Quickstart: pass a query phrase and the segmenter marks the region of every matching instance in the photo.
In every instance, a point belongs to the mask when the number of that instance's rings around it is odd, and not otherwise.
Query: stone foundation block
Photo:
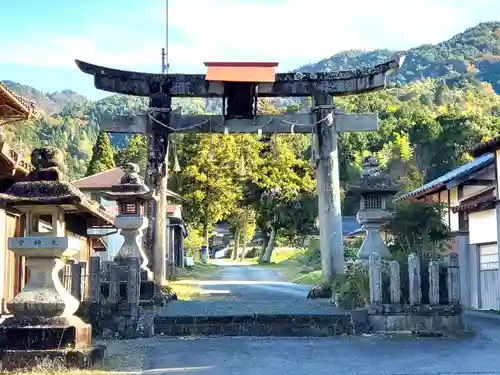
[[[5,320],[0,326],[0,348],[6,350],[50,350],[70,348],[75,349],[79,349],[91,346],[92,330],[91,325],[84,323],[79,317],[73,316],[71,317],[12,317]]]
[[[2,352],[1,357],[3,371],[11,371],[19,369],[28,370],[33,369],[39,366],[54,366],[55,369],[60,367],[69,368],[87,368],[103,360],[106,354],[106,348],[103,344],[86,348],[78,349],[64,349],[42,350],[7,350]]]

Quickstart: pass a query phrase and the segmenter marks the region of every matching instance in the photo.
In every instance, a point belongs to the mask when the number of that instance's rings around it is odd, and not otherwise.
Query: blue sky
[[[437,43],[480,22],[500,18],[500,0],[387,0],[383,1],[365,0],[169,0],[170,23],[169,34],[169,52],[172,72],[204,73],[203,61],[280,61],[279,70],[284,71],[330,56],[342,50],[384,48],[403,50],[426,43]],[[74,64],[74,58],[97,64],[129,70],[159,72],[161,68],[161,49],[165,44],[165,0],[23,0],[5,2],[2,6],[2,20],[0,27],[0,80],[9,79],[49,92],[71,89],[94,99],[109,95],[94,88],[92,78],[80,72]]]

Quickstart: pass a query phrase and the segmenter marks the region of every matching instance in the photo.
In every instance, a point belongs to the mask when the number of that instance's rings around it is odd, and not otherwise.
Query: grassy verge
[[[212,277],[219,271],[219,267],[216,265],[208,263],[207,264],[195,263],[194,267],[187,268],[179,275],[176,281],[167,283],[175,292],[179,300],[190,300],[198,298],[201,294],[202,290],[196,282],[197,281],[210,279]]]
[[[323,281],[322,270],[313,270],[315,271],[306,272],[300,275],[293,280],[293,282],[300,284],[313,285],[317,285],[322,283]]]
[[[208,279],[213,276],[219,271],[219,267],[216,265],[208,263],[206,264],[199,263],[195,263],[194,267],[187,268],[179,275],[178,279],[179,281],[186,280],[204,280]]]
[[[21,369],[10,372],[0,370],[0,374],[19,375],[28,375],[26,374],[35,375],[109,375],[114,374],[118,375],[123,374],[138,374],[138,371],[125,371],[112,360],[114,359],[104,359],[102,362],[89,369],[67,368],[56,361],[58,360],[51,361],[47,361],[47,363],[43,363],[31,369]]]
[[[276,248],[273,252],[270,263],[266,266],[274,268],[289,281],[301,284],[313,285],[320,284],[322,280],[322,274],[320,265],[318,261],[314,256],[314,250],[291,248]],[[256,259],[254,263],[258,263]]]
[[[122,372],[110,371],[95,369],[83,370],[77,369],[55,370],[48,368],[35,368],[31,370],[21,370],[10,372],[2,371],[0,374],[21,375],[31,374],[32,375],[106,375],[117,374],[115,375],[124,374],[134,374],[131,372]]]

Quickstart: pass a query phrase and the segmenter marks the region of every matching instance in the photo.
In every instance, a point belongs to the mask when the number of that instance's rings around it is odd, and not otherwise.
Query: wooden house
[[[30,163],[23,155],[8,144],[2,126],[14,126],[15,122],[23,121],[38,115],[34,108],[33,102],[24,99],[14,93],[0,83],[0,193],[6,192],[14,183],[27,180],[29,173],[32,168]],[[22,214],[0,202],[0,315],[8,314],[6,303],[18,294],[27,281],[28,273],[24,258],[16,256],[13,252],[8,249],[8,237],[22,236],[24,232],[24,220]],[[68,224],[68,235],[77,239],[81,244],[78,259],[73,260],[85,266],[90,263],[90,257],[95,255],[91,245],[94,240],[88,235],[86,226]],[[113,227],[114,217],[113,213],[106,213],[102,212],[92,225],[99,227]],[[41,218],[39,222],[39,228],[41,232],[49,230],[51,224]],[[66,271],[62,276],[63,282],[70,277]],[[83,286],[84,296],[88,287],[88,283]],[[68,220],[72,220],[72,215],[68,215]]]
[[[5,192],[13,183],[26,180],[31,167],[22,154],[13,149],[5,140],[2,128],[6,125],[11,126],[15,122],[22,121],[38,115],[34,107],[34,103],[24,99],[14,93],[1,83],[0,84],[0,192]],[[8,250],[7,241],[9,237],[18,236],[23,232],[19,214],[8,210],[0,205],[0,315],[7,312],[5,304],[18,293],[24,285],[26,278],[25,264],[24,260],[14,255],[14,253]]]

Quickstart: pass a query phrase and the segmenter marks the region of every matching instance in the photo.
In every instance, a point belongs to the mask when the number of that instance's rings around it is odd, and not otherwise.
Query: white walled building
[[[395,202],[405,200],[420,200],[441,203],[446,206],[443,220],[449,227],[455,237],[450,251],[459,253],[460,262],[461,290],[461,297],[463,305],[478,309],[489,309],[500,310],[500,282],[498,262],[498,212],[496,207],[498,196],[498,181],[497,160],[500,156],[499,152],[492,149],[491,143],[489,148],[481,144],[474,149],[473,153],[476,158],[456,169],[428,183],[417,189],[396,198]],[[500,148],[500,138],[497,146]]]

